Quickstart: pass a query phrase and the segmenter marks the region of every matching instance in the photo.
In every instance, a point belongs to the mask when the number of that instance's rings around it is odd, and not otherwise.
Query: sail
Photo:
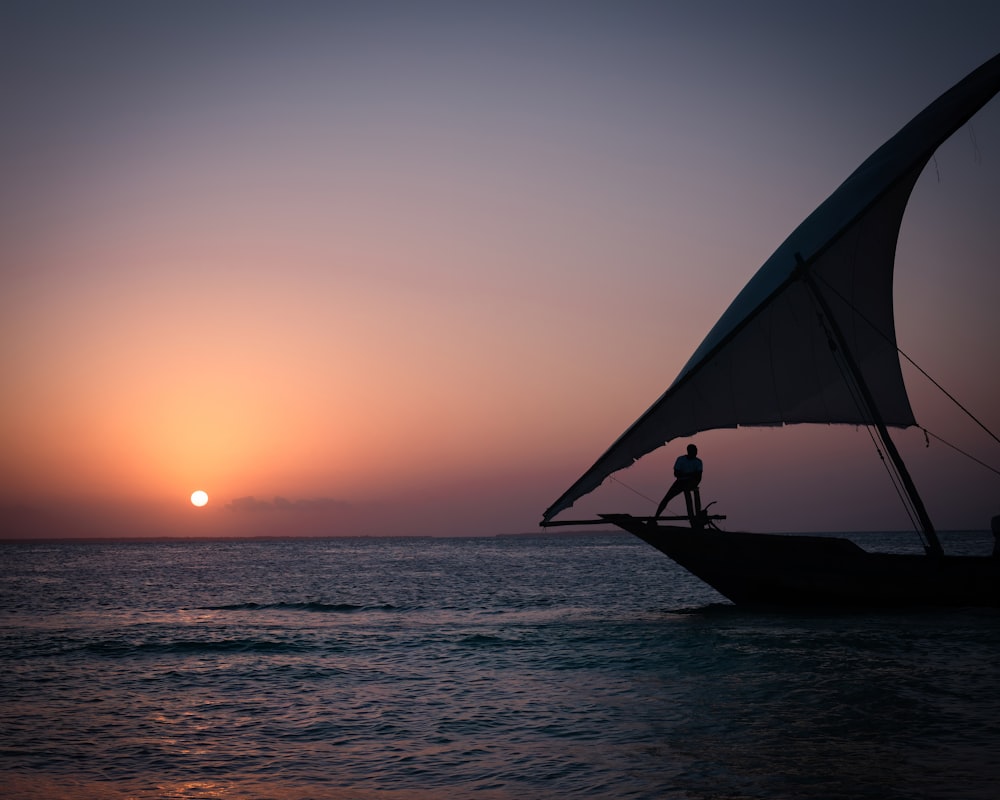
[[[671,440],[711,429],[803,423],[872,424],[872,411],[860,402],[843,373],[843,363],[829,335],[830,321],[820,318],[817,292],[842,333],[884,424],[903,428],[915,423],[903,381],[896,347],[891,282],[901,219],[917,179],[935,150],[1000,90],[1000,55],[996,55],[942,95],[874,153],[786,239],[738,295],[666,391],[543,515],[543,524],[597,487],[610,475]]]

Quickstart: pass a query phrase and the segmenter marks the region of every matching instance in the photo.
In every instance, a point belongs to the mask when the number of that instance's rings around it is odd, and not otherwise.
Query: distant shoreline
[[[593,535],[610,535],[627,537],[632,535],[620,530],[580,530],[491,534],[479,536],[471,535],[443,535],[439,536],[423,534],[394,534],[380,535],[376,534],[308,535],[208,536],[118,536],[96,537],[91,536],[69,537],[0,537],[0,544],[29,544],[38,543],[61,544],[73,543],[90,544],[124,543],[184,542],[271,541],[310,541],[356,539],[406,539],[423,540],[472,538],[479,539],[553,537],[565,537]]]
[[[278,535],[238,536],[162,536],[50,537],[0,537],[0,545],[29,544],[75,544],[198,542],[279,541],[313,541],[359,539],[369,540],[388,539],[435,540],[458,539],[503,539],[584,537],[597,535],[630,538],[632,534],[616,529],[569,530],[471,535],[383,534]],[[787,535],[833,536],[845,538],[881,535],[913,535],[914,531],[898,530],[894,531],[802,532],[776,532]],[[983,535],[991,533],[985,529],[959,529],[938,532],[945,536],[966,534]]]

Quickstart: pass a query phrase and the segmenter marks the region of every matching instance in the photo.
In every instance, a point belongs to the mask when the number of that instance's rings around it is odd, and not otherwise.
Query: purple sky
[[[935,97],[996,52],[1000,7],[994,2],[387,3],[253,2],[87,3],[7,2],[0,9],[0,169],[0,368],[0,514],[5,532],[61,534],[352,533],[490,534],[533,529],[543,511],[662,392],[756,268],[858,164]],[[995,100],[943,147],[918,184],[902,228],[897,261],[897,322],[902,348],[996,431],[1000,426],[997,220],[1000,216],[1000,103]],[[698,438],[706,464],[705,492],[736,528],[798,530],[904,528],[907,522],[864,430],[796,428],[709,433]],[[897,437],[940,528],[982,528],[1000,508],[1000,480],[912,430]],[[612,483],[581,503],[578,511],[651,511],[684,444],[678,441],[618,477],[651,501]],[[999,449],[964,423],[949,422],[918,376],[905,372],[919,422],[996,467]],[[203,510],[187,502],[195,488],[211,496]]]

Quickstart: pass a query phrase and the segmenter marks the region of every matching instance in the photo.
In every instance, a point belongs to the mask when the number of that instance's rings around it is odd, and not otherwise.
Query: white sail
[[[885,425],[904,427],[914,424],[896,349],[892,299],[892,282],[896,243],[903,214],[916,180],[936,149],[1000,90],[1000,54],[984,64],[937,99],[864,162],[825,202],[806,219],[764,264],[729,307],[664,394],[543,514],[543,524],[597,487],[609,476],[669,441],[711,429],[803,423],[872,424],[871,410],[861,403],[843,373],[843,361],[832,348],[827,324],[820,318],[815,291],[819,292],[842,333]],[[808,271],[812,288],[802,279]]]

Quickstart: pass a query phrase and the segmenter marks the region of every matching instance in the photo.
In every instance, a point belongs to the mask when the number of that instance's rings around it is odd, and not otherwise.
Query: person
[[[678,457],[674,465],[674,472],[675,480],[658,505],[655,516],[659,517],[670,500],[682,493],[687,493],[699,486],[703,472],[703,463],[697,456],[697,447],[693,444],[688,444],[685,455]]]

